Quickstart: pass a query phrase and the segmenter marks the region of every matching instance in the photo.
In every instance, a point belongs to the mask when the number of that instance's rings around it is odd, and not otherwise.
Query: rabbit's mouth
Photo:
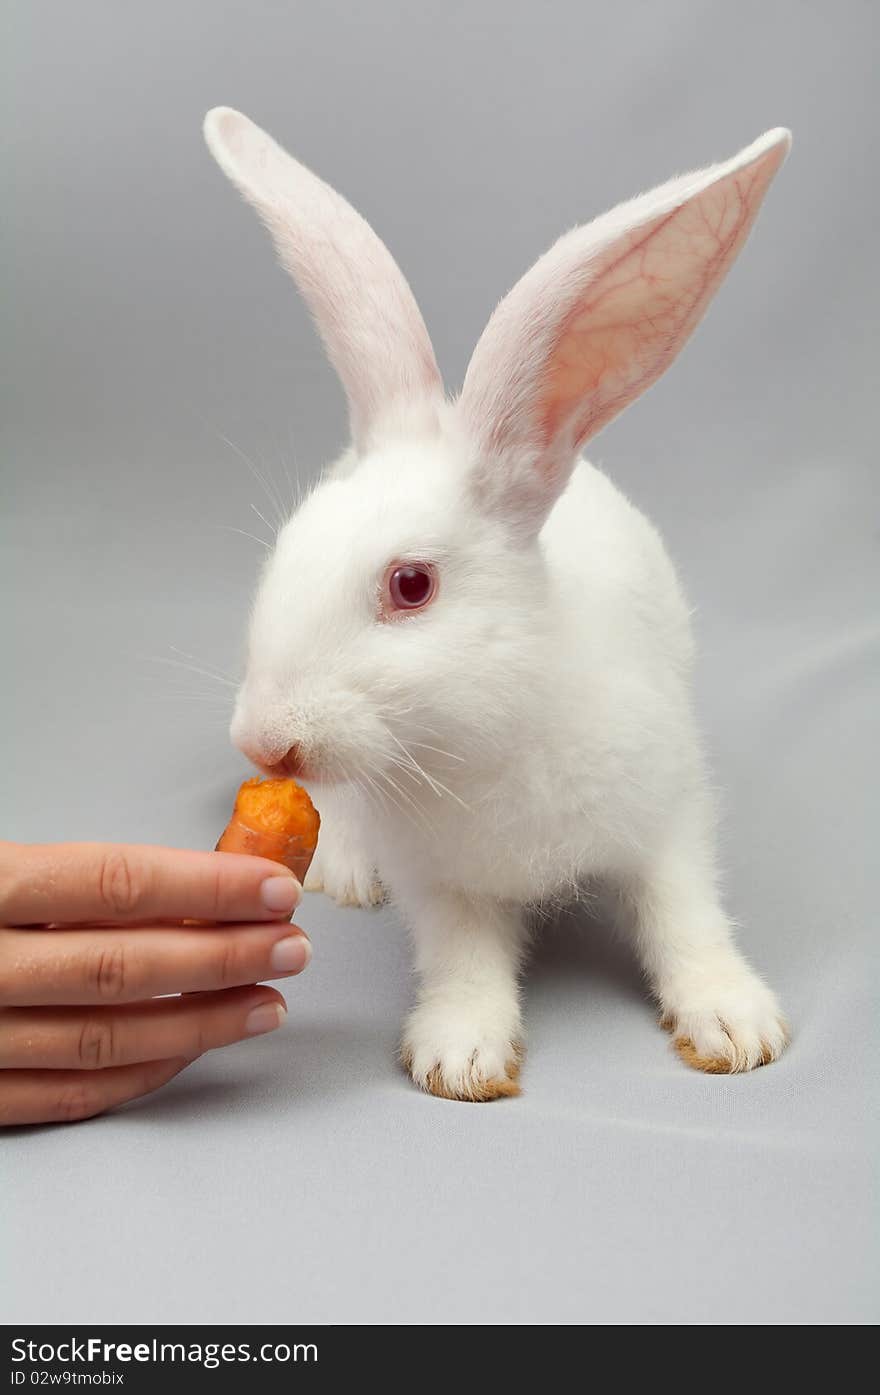
[[[239,694],[230,728],[231,741],[259,771],[273,778],[291,778],[321,785],[343,784],[363,774],[363,768],[381,764],[386,754],[393,760],[400,759],[380,717],[363,695],[352,688],[322,686],[304,694],[301,688],[246,680]]]
[[[266,776],[273,779],[293,779],[307,782],[311,785],[334,783],[333,777],[314,759],[308,759],[303,755],[301,746],[293,745],[280,760],[273,762],[250,758],[257,769]],[[342,778],[340,773],[335,779]]]
[[[308,763],[303,754],[302,749],[298,744],[294,743],[279,761],[269,764],[255,762],[269,776],[275,778],[300,778],[305,779],[314,778],[315,772],[309,769]]]
[[[265,776],[275,779],[294,779],[312,784],[332,784],[346,781],[347,773],[344,769],[331,767],[314,755],[306,756],[301,745],[293,744],[279,760],[267,760],[254,751],[248,750],[239,742],[239,747],[257,769]]]

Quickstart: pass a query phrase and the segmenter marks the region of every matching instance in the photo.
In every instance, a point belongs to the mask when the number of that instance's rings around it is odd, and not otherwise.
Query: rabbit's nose
[[[252,733],[235,733],[235,743],[244,756],[257,768],[271,775],[282,775],[286,773],[284,768],[288,753],[286,743],[280,743]]]

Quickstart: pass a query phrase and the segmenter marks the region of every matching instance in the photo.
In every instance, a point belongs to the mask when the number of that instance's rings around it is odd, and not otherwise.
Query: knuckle
[[[99,948],[90,956],[86,972],[87,987],[100,1000],[117,1001],[123,997],[129,986],[129,968],[125,948],[121,943],[118,943]]]
[[[222,859],[217,859],[210,864],[211,880],[207,892],[208,903],[213,917],[217,919],[221,919],[225,908],[224,903],[225,897]]]
[[[187,1055],[195,1059],[201,1056],[211,1048],[210,1036],[204,1023],[200,1017],[193,1026]]]
[[[58,1096],[53,1114],[58,1121],[71,1122],[82,1120],[100,1112],[103,1107],[99,1090],[88,1081],[75,1081],[63,1087]]]
[[[221,987],[235,986],[242,981],[243,955],[240,947],[233,936],[229,934],[220,945],[218,964],[218,980]]]
[[[77,1061],[81,1068],[92,1070],[102,1069],[115,1062],[116,1054],[115,1032],[111,1019],[89,1018],[83,1023],[78,1037],[77,1048]]]
[[[144,901],[145,879],[143,872],[134,865],[127,853],[115,848],[105,856],[101,866],[99,881],[99,891],[102,902],[112,917],[131,916]]]

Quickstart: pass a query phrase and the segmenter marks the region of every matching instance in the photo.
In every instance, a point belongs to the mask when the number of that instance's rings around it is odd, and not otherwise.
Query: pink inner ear
[[[569,424],[574,446],[580,446],[664,371],[695,327],[744,240],[783,154],[776,146],[753,163],[721,179],[693,199],[616,239],[585,266],[586,286],[561,325],[539,394],[538,415],[543,446],[547,446]]]
[[[443,394],[439,371],[425,324],[406,280],[385,245],[344,198],[288,154],[243,115],[229,109],[217,108],[206,117],[205,134],[211,149],[223,169],[259,213],[275,241],[281,263],[293,277],[310,308],[348,397],[353,438],[359,449],[369,448],[378,425],[388,418],[396,422],[410,414],[432,424]]]

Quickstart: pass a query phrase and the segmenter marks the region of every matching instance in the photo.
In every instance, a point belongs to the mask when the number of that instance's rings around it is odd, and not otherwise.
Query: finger
[[[120,1008],[96,1008],[87,1013],[77,1008],[9,1008],[0,1013],[0,1069],[24,1068],[93,1070],[174,1058],[194,1059],[206,1051],[275,1030],[287,1018],[284,1000],[276,990],[264,987],[247,987],[177,998],[164,998]]]
[[[13,1070],[0,1072],[0,1126],[80,1121],[152,1092],[168,1082],[189,1064],[188,1060],[176,1059],[167,1061],[150,1062],[100,1071]]]
[[[266,925],[232,926],[221,929],[139,929],[45,930],[0,929],[0,1007],[91,1004],[108,1005],[140,1001],[161,995],[209,991],[257,983],[264,979],[286,977],[303,971],[312,955],[308,938],[296,927],[284,922]]]
[[[197,919],[211,921],[246,921],[290,915],[301,897],[300,885],[285,867],[261,858],[242,855],[133,845],[75,843],[36,845],[0,843],[0,923],[16,925],[105,921],[117,922]]]

